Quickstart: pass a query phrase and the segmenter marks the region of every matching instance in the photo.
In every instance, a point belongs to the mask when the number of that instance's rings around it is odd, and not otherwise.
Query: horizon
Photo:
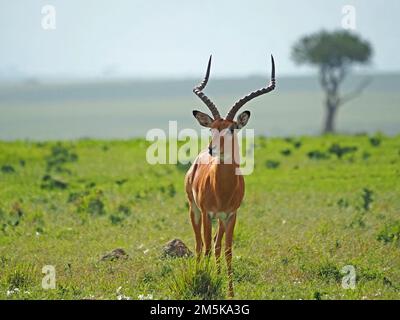
[[[141,77],[132,75],[108,77],[110,78],[102,77],[61,77],[56,75],[43,77],[37,76],[28,77],[28,76],[15,79],[4,79],[0,78],[0,86],[33,84],[42,85],[49,85],[53,84],[57,85],[92,84],[112,84],[129,82],[146,83],[169,82],[193,81],[193,85],[197,84],[196,81],[200,81],[204,75],[200,74],[197,76],[173,76]],[[257,74],[240,75],[228,76],[214,76],[211,74],[210,81],[241,81],[256,79],[262,79],[269,80],[269,74]],[[357,71],[351,71],[346,77],[346,79],[353,77],[374,76],[382,77],[389,76],[400,76],[400,70],[390,71],[382,71],[361,70]],[[313,72],[298,74],[283,74],[277,75],[277,79],[317,79],[318,75],[315,69],[314,74]]]

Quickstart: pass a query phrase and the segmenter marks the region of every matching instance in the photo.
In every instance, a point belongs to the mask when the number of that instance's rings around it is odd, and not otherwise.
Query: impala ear
[[[209,116],[206,114],[196,110],[194,110],[193,113],[194,117],[198,120],[199,124],[205,127],[210,127],[214,120]]]
[[[237,128],[240,129],[247,125],[247,123],[250,117],[250,111],[243,111],[237,118]]]

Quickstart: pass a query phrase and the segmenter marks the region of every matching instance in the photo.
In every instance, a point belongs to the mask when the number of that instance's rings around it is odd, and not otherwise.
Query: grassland
[[[162,258],[163,244],[174,238],[180,238],[193,250],[193,239],[183,187],[183,179],[186,167],[178,165],[150,165],[145,162],[146,140],[135,139],[123,141],[80,140],[68,142],[0,142],[0,299],[106,299],[150,297],[155,299],[226,298],[226,278],[216,275],[214,261],[201,265],[198,271],[193,258]],[[261,137],[256,140],[254,173],[246,178],[246,197],[239,214],[234,243],[234,282],[237,299],[400,299],[400,137],[372,136],[361,135],[265,139]],[[43,265],[53,265],[56,269],[56,289],[44,290],[41,286]],[[357,272],[355,290],[342,288],[342,267],[352,264]],[[102,255],[116,248],[124,248],[130,258],[113,261],[100,261]]]

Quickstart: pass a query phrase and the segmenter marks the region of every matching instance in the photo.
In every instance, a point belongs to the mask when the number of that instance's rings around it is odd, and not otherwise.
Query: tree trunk
[[[326,134],[335,132],[335,124],[336,112],[338,107],[338,103],[334,103],[333,104],[332,99],[328,99],[326,103],[326,112],[323,132]]]
[[[339,87],[344,78],[346,74],[346,69],[344,65],[339,68],[326,65],[322,65],[320,71],[320,81],[321,85],[324,90],[326,95],[325,107],[325,117],[324,122],[323,133],[335,133],[335,125],[336,115],[340,105],[343,104],[343,99],[340,99],[339,92]]]

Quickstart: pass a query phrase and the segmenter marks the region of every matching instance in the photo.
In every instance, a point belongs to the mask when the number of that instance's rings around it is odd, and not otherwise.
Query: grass
[[[80,140],[65,142],[0,142],[0,299],[121,299],[125,298],[184,299],[226,298],[227,284],[224,269],[221,276],[217,274],[214,259],[196,266],[194,258],[166,259],[162,257],[162,248],[170,239],[181,238],[193,251],[194,243],[184,192],[183,181],[186,165],[150,165],[146,163],[145,154],[148,143],[141,139],[123,141]],[[399,299],[400,295],[400,183],[400,137],[358,135],[348,136],[304,137],[280,139],[256,138],[255,169],[252,175],[246,177],[246,196],[239,213],[235,233],[233,262],[236,299]],[[56,289],[42,290],[42,267],[51,264],[56,267]],[[357,278],[355,290],[342,289],[343,266],[354,266]],[[103,254],[122,247],[130,257],[111,261],[100,261]]]

